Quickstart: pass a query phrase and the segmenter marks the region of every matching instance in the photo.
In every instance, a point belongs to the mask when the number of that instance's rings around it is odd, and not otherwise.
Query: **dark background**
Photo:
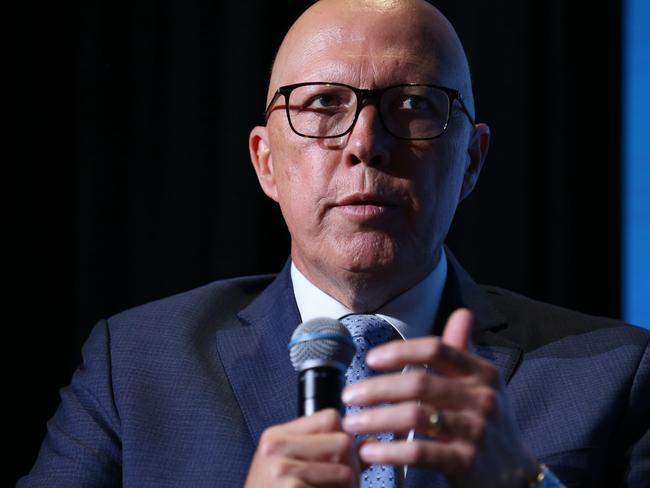
[[[10,200],[6,283],[11,290],[5,314],[10,364],[10,448],[16,458],[7,471],[11,484],[32,465],[50,416],[58,403],[58,389],[67,383],[80,358],[80,346],[96,321],[120,310],[224,277],[278,271],[286,258],[289,241],[277,207],[259,190],[247,153],[248,130],[261,122],[271,58],[288,26],[310,2],[252,0],[243,2],[133,0],[127,3],[104,0],[70,2],[28,1],[21,3],[10,38],[12,90],[8,92],[8,144],[15,151],[7,159],[5,180]],[[479,120],[490,123],[494,140],[478,188],[459,210],[448,244],[478,281],[508,287],[530,296],[590,313],[616,316],[620,314],[620,1],[602,2],[597,8],[566,1],[447,0],[436,3],[456,25],[468,53],[473,72]]]

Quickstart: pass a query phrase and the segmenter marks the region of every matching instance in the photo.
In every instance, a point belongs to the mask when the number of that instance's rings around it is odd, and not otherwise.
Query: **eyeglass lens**
[[[444,131],[449,113],[449,98],[446,92],[437,88],[419,85],[391,87],[382,93],[379,109],[381,118],[387,130],[395,136],[403,138],[434,138]],[[354,90],[344,86],[315,84],[296,87],[290,94],[288,104],[289,119],[295,131],[302,135],[316,137],[337,137],[347,132],[354,122],[358,101]]]

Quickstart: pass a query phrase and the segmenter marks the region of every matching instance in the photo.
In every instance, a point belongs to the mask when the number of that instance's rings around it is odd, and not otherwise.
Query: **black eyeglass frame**
[[[286,117],[293,132],[302,137],[318,139],[325,139],[341,137],[351,132],[355,125],[362,108],[365,99],[374,99],[376,105],[380,108],[381,97],[388,90],[401,87],[407,87],[420,86],[439,89],[447,95],[449,103],[449,107],[446,120],[443,129],[438,135],[431,137],[416,138],[402,137],[394,134],[387,126],[382,117],[381,110],[377,110],[380,122],[386,131],[395,138],[403,140],[431,140],[442,136],[448,127],[451,116],[454,100],[458,100],[462,110],[472,125],[476,123],[467,108],[460,92],[455,89],[433,84],[409,83],[393,85],[377,89],[364,89],[337,82],[303,82],[279,87],[269,103],[264,113],[264,119],[266,124],[275,103],[280,96],[284,96]],[[350,127],[341,134],[325,136],[316,136],[303,134],[296,130],[291,120],[289,109],[289,98],[292,91],[297,88],[310,85],[319,85],[338,86],[348,88],[355,93],[357,104],[355,115]]]

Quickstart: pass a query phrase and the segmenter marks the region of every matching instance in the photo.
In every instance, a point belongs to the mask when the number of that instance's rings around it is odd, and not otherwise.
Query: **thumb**
[[[469,309],[461,308],[453,312],[450,316],[447,322],[442,335],[442,342],[448,345],[465,351],[469,350],[471,333],[473,320],[473,316]]]

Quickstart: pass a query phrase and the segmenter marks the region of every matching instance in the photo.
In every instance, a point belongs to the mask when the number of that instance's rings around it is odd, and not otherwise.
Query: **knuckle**
[[[440,340],[437,338],[431,338],[426,356],[428,361],[432,362],[439,356],[442,346]]]
[[[267,442],[274,436],[277,431],[278,427],[277,426],[273,426],[268,428],[263,431],[260,437],[260,444]]]
[[[409,444],[409,457],[412,461],[412,463],[422,465],[420,464],[425,464],[428,460],[428,451],[425,444],[420,441],[418,442],[413,442]]]
[[[491,389],[486,389],[480,394],[479,401],[479,408],[483,415],[487,417],[491,417],[494,413],[496,409],[497,403],[497,395],[495,391]]]
[[[275,462],[271,463],[269,470],[269,475],[272,480],[277,481],[284,480],[292,474],[292,464],[283,459],[279,459]],[[286,480],[287,483],[290,483],[290,480]]]
[[[414,396],[419,399],[424,398],[428,395],[430,387],[431,379],[430,375],[426,372],[422,371],[414,372],[412,388]]]
[[[404,407],[405,411],[404,412],[403,417],[406,421],[408,426],[415,427],[425,425],[428,418],[425,413],[421,406],[416,403],[410,403]]]
[[[477,420],[472,433],[472,440],[478,444],[482,444],[485,439],[488,425],[487,421],[481,418]]]
[[[354,448],[355,444],[352,437],[348,434],[344,433],[338,433],[335,437],[338,449],[338,452],[342,454],[352,452],[353,448]]]
[[[353,469],[349,466],[341,464],[338,464],[331,467],[331,474],[335,481],[342,486],[354,486],[355,478]]]
[[[263,457],[270,457],[282,452],[286,442],[284,438],[276,433],[273,429],[267,429],[261,436],[258,449],[260,453]]]
[[[473,467],[476,461],[477,457],[477,450],[474,446],[470,445],[465,445],[465,447],[459,448],[458,452],[457,463],[457,468],[459,472],[466,472],[470,471]]]
[[[325,428],[329,430],[337,430],[340,425],[340,416],[336,410],[332,409],[327,409],[318,413],[322,418],[323,423]]]
[[[305,488],[306,484],[301,478],[294,476],[282,481],[281,486],[291,488]]]

